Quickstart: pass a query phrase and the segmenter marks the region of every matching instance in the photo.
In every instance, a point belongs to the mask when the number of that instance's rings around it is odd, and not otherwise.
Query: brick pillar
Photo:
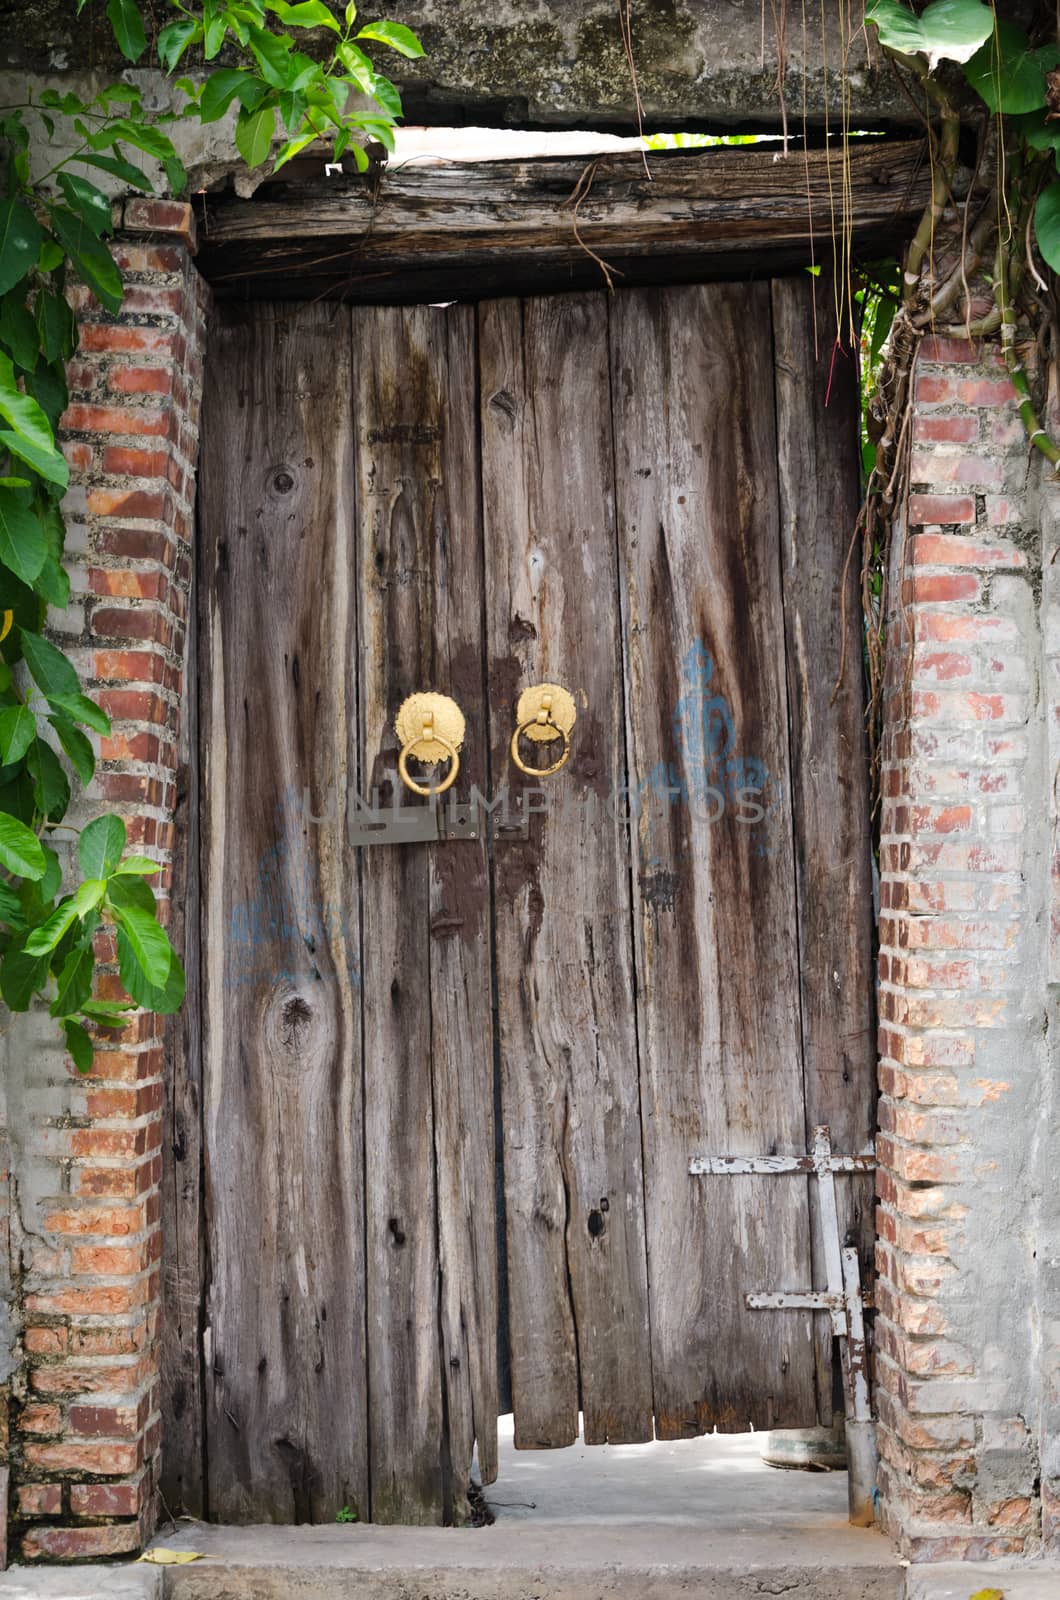
[[[987,1558],[1033,1552],[1040,1532],[1039,1290],[1040,1198],[1052,1158],[1042,1144],[1042,1093],[1047,1082],[1044,908],[1047,795],[1041,698],[1038,601],[1041,567],[1034,466],[1008,381],[995,353],[964,342],[926,340],[916,373],[911,486],[905,527],[894,535],[881,830],[879,1239],[876,1373],[884,1524],[912,1559]]]
[[[23,1403],[15,1408],[12,1456],[21,1555],[26,1559],[99,1557],[137,1550],[153,1529],[156,1515],[159,1449],[160,1196],[164,1049],[160,1019],[141,1015],[97,1053],[92,1076],[81,1079],[37,1030],[37,1047],[20,1052],[25,1117],[19,1138]],[[114,249],[127,286],[121,314],[107,315],[85,291],[78,300],[81,348],[69,371],[71,401],[64,420],[65,450],[73,471],[67,506],[72,600],[53,628],[114,723],[112,735],[99,743],[100,768],[75,822],[106,808],[125,815],[131,844],[167,862],[173,849],[176,751],[192,558],[191,541],[205,293],[191,262],[194,240],[189,206],[135,199],[124,204],[124,228]],[[113,962],[114,946],[104,934],[99,953]],[[115,976],[103,980],[104,992],[118,991]]]

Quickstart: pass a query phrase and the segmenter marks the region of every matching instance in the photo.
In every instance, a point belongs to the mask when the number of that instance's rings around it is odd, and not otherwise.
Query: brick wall
[[[140,1016],[96,1053],[93,1075],[81,1078],[46,1037],[46,1018],[7,1055],[24,1116],[12,1169],[18,1188],[23,1363],[12,1426],[13,1532],[24,1559],[102,1556],[136,1550],[155,1522],[159,1455],[160,1204],[163,1055],[160,1019]],[[191,210],[182,205],[131,199],[115,251],[127,286],[121,315],[105,314],[85,291],[80,296],[81,345],[70,371],[64,447],[73,471],[67,506],[72,599],[53,627],[114,724],[111,735],[99,741],[99,768],[76,822],[103,808],[126,814],[130,843],[165,862],[172,852],[176,751],[191,567],[191,542],[205,296],[191,262]],[[100,955],[113,962],[114,946],[101,934]],[[103,980],[103,992],[119,991],[113,975]]]
[[[1038,606],[1042,581],[1039,478],[998,355],[968,343],[928,339],[917,365],[908,515],[894,542],[881,848],[879,1233],[876,1373],[885,1524],[915,1560],[1007,1556],[1036,1550],[1041,1532],[1040,1470],[1048,1438],[1042,1409],[1040,1253],[1046,1245],[1042,1198],[1055,1179],[1057,1152],[1047,1111],[1046,862],[1048,794]]]

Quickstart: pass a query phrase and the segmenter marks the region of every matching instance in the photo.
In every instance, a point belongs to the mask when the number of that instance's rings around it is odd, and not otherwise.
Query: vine
[[[249,167],[269,161],[279,122],[285,138],[273,162],[274,171],[316,140],[327,139],[337,162],[348,150],[361,172],[370,165],[363,144],[373,138],[390,150],[402,103],[396,87],[374,64],[367,47],[383,46],[408,58],[423,54],[417,37],[400,23],[377,21],[358,27],[354,0],[338,18],[322,0],[203,0],[199,6],[172,0],[176,18],[153,41],[157,62],[171,77],[182,60],[199,57],[207,68],[225,48],[227,65],[207,72],[204,82],[175,79],[178,109],[152,116],[137,86],[116,82],[88,100],[51,90],[0,109],[0,995],[8,1010],[22,1013],[43,996],[79,1071],[91,1070],[96,1030],[115,1029],[138,1007],[171,1014],[183,1003],[184,971],[162,925],[150,879],[162,871],[160,862],[126,852],[126,827],[119,815],[101,815],[79,830],[66,821],[75,785],[91,782],[97,759],[86,729],[105,736],[111,727],[104,710],[84,693],[75,666],[45,634],[49,610],[69,604],[71,584],[62,564],[66,532],[61,504],[70,476],[56,433],[67,402],[65,368],[78,346],[77,324],[67,295],[73,273],[112,314],[123,304],[122,279],[105,241],[111,233],[111,200],[91,179],[101,173],[141,193],[155,190],[141,157],[160,164],[170,193],[181,194],[187,178],[166,127],[183,118],[212,123],[237,104],[235,143]],[[139,0],[109,0],[105,11],[119,48],[132,65],[149,51]],[[124,1000],[98,999],[96,937],[104,926],[114,932]],[[76,858],[64,867],[55,843],[77,840]],[[314,32],[315,54],[298,49],[296,35]]]
[[[863,424],[866,491],[858,526],[862,557],[862,594],[870,688],[869,729],[874,778],[878,780],[890,528],[904,500],[908,471],[913,366],[921,340],[929,333],[964,338],[997,336],[1029,443],[1056,470],[1060,465],[1060,447],[1041,423],[1022,353],[1020,321],[1028,322],[1043,342],[1052,337],[1053,308],[1047,273],[1060,271],[1060,61],[1056,15],[1043,13],[1038,30],[1024,31],[979,0],[935,0],[918,14],[899,0],[870,0],[865,13],[890,64],[924,116],[931,167],[931,190],[927,207],[905,254],[899,281],[885,263],[883,278],[870,272],[862,285]],[[975,139],[975,170],[963,196],[955,193],[962,142]],[[985,289],[989,310],[975,303]],[[887,342],[875,335],[882,323]]]

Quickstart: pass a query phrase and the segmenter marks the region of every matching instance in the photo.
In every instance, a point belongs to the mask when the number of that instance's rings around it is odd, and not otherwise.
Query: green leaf
[[[907,54],[922,53],[928,57],[933,68],[942,57],[964,63],[992,36],[994,21],[992,8],[975,0],[935,0],[918,17],[898,0],[872,0],[866,10],[866,20],[878,27],[881,44]]]
[[[115,870],[107,879],[107,903],[114,911],[136,910],[153,919],[156,917],[156,901],[151,887],[139,874],[121,875]]]
[[[75,695],[57,694],[49,697],[49,702],[54,709],[62,713],[72,721],[80,723],[104,735],[109,734],[111,730],[110,719],[101,708],[85,696],[79,693]]]
[[[107,884],[105,879],[98,878],[84,880],[79,886],[74,897],[74,903],[79,917],[85,917],[90,912],[96,909],[102,902],[105,896]]]
[[[129,994],[138,1005],[161,1014],[171,1014],[177,1011],[183,1003],[186,985],[184,970],[178,956],[171,950],[171,963],[168,975],[162,986],[148,984],[123,928],[119,927],[117,942],[121,981]]]
[[[275,160],[273,171],[278,171],[286,162],[299,153],[309,145],[315,142],[318,136],[314,132],[310,133],[291,140],[282,146]]]
[[[161,864],[146,857],[134,855],[123,859],[115,869],[112,876],[123,876],[127,875],[142,876],[150,876],[159,873],[163,870]]]
[[[366,93],[372,94],[376,75],[370,59],[357,45],[347,41],[336,47],[336,54],[346,69],[354,83]]]
[[[182,162],[177,155],[165,157],[163,164],[171,194],[176,197],[181,195],[187,186],[187,172]]]
[[[245,86],[257,84],[249,73],[239,69],[220,69],[210,75],[203,88],[200,100],[200,121],[206,123],[220,119]]]
[[[64,295],[43,289],[37,296],[34,315],[39,347],[49,362],[69,358],[77,347],[77,330],[72,310]],[[31,371],[37,366],[34,360],[27,369]]]
[[[64,364],[60,361],[54,364],[48,363],[42,355],[36,371],[26,375],[24,381],[26,390],[36,401],[47,418],[52,430],[56,429],[60,418],[68,403],[69,398],[65,378]]]
[[[125,936],[136,965],[149,985],[154,988],[162,988],[168,978],[174,954],[165,931],[152,915],[136,907],[114,908],[114,913]]]
[[[228,16],[208,0],[204,7],[204,55],[206,60],[212,60],[222,47],[228,26]]]
[[[158,57],[165,71],[170,74],[176,67],[184,53],[194,41],[202,37],[202,26],[190,17],[175,21],[160,32],[157,39],[156,46]]]
[[[1060,51],[1056,44],[1032,50],[1026,34],[1012,23],[998,18],[995,35],[964,65],[964,75],[991,111],[1013,115],[1029,112],[1045,105],[1047,100],[1045,74],[1060,62]]]
[[[374,73],[369,92],[386,113],[393,118],[400,118],[403,113],[402,103],[399,91],[390,79],[379,73]]]
[[[57,853],[49,845],[43,845],[43,851],[45,862],[45,873],[39,883],[27,886],[39,893],[43,903],[50,903],[58,892],[62,881],[62,868]]]
[[[355,37],[359,39],[366,39],[385,44],[407,58],[413,59],[424,56],[423,48],[417,36],[407,26],[389,21],[380,21],[361,28]],[[957,4],[959,0],[935,0],[936,5],[944,5]]]
[[[111,813],[95,819],[82,830],[79,842],[79,865],[85,878],[108,878],[118,865],[126,843],[126,828],[121,818]]]
[[[21,928],[24,924],[24,914],[19,898],[10,885],[0,882],[0,918],[12,928]]]
[[[26,441],[46,453],[55,449],[53,431],[44,412],[33,397],[22,392],[18,387],[12,363],[8,357],[0,352],[0,417],[7,421],[11,428]]]
[[[92,1040],[82,1024],[70,1018],[63,1023],[67,1047],[78,1071],[86,1074],[91,1071],[93,1061],[94,1049]]]
[[[6,450],[31,467],[49,482],[58,485],[64,492],[69,482],[69,468],[65,458],[58,449],[42,450],[18,434],[5,429],[0,429],[0,450]]]
[[[22,582],[31,585],[38,576],[48,555],[43,529],[37,515],[18,498],[19,491],[0,487],[0,561]]]
[[[59,173],[57,181],[62,189],[71,210],[85,221],[98,238],[111,230],[112,224],[110,199],[97,188],[86,180],[74,174],[64,171]]]
[[[111,156],[96,154],[81,153],[76,158],[79,163],[103,171],[144,192],[153,193],[153,186],[150,180],[139,168],[117,153]]]
[[[326,27],[341,35],[342,29],[329,7],[318,0],[301,0],[301,3],[290,4],[283,0],[266,0],[267,9],[277,15],[281,21],[295,27],[305,28]]]
[[[265,162],[269,154],[275,129],[275,108],[270,105],[253,112],[241,109],[237,122],[236,135],[237,147],[249,167],[254,168]]]
[[[34,582],[35,591],[50,605],[63,609],[69,604],[71,589],[69,575],[54,557],[49,553],[41,570]]]
[[[75,668],[61,651],[48,640],[36,633],[22,628],[21,633],[22,648],[28,666],[34,680],[46,698],[51,702],[54,696],[77,696],[80,692],[80,684]]]
[[[284,36],[274,34],[263,28],[251,24],[248,31],[251,52],[258,63],[262,76],[269,85],[275,88],[286,88],[289,75],[290,53],[289,40]]]
[[[61,745],[83,784],[87,785],[92,779],[95,769],[95,755],[91,743],[84,734],[65,718],[53,716],[48,719],[55,729]]]
[[[1056,181],[1045,188],[1039,196],[1035,206],[1034,223],[1036,240],[1043,259],[1054,272],[1060,272],[1060,181]]]
[[[108,0],[107,13],[119,48],[126,59],[135,64],[146,49],[146,39],[143,21],[139,7],[134,0]]]
[[[14,1011],[22,1012],[28,1010],[34,996],[45,984],[49,975],[50,963],[48,954],[34,957],[26,954],[23,949],[24,935],[19,934],[10,944],[0,967],[0,993],[9,1007]]]
[[[73,923],[77,920],[78,914],[73,899],[68,899],[55,909],[41,926],[31,931],[26,938],[24,948],[27,955],[38,956],[48,953],[55,948]]]
[[[389,121],[383,119],[366,116],[362,116],[358,118],[359,124],[369,136],[374,138],[384,145],[387,150],[393,152],[395,148],[395,141],[393,127]]]
[[[1056,153],[1060,152],[1060,122],[1046,122],[1039,109],[1020,117],[1020,130],[1029,147],[1037,151],[1052,150]]]
[[[91,999],[91,991],[94,966],[94,956],[91,947],[79,944],[68,954],[59,973],[57,995],[50,1008],[50,1014],[57,1018],[65,1017],[81,1010],[84,1004]]]
[[[0,865],[16,875],[33,881],[44,878],[47,863],[43,849],[36,835],[24,824],[6,812],[0,812]]]
[[[0,765],[6,766],[22,759],[36,736],[36,719],[31,711],[23,704],[0,711]]]
[[[56,754],[46,742],[37,738],[26,755],[26,766],[34,780],[34,798],[37,809],[52,822],[60,821],[68,809],[71,794],[69,781]]]
[[[38,357],[38,333],[33,314],[26,305],[21,292],[16,291],[7,295],[0,303],[0,342],[10,354],[17,365],[26,371],[32,372],[36,368]]]
[[[24,278],[36,263],[43,239],[42,231],[32,212],[21,201],[9,199],[0,201],[0,293],[5,293]]]
[[[96,1000],[85,1001],[81,1008],[83,1014],[92,1020],[109,1027],[121,1026],[124,1021],[125,1014],[136,1008],[135,1003],[125,1002],[111,1002]]]
[[[80,217],[62,207],[49,207],[49,215],[53,229],[70,256],[79,275],[108,311],[120,310],[123,295],[121,275],[106,247]]]
[[[347,27],[350,27],[356,19],[357,11],[356,0],[349,0],[344,13],[344,17]]]

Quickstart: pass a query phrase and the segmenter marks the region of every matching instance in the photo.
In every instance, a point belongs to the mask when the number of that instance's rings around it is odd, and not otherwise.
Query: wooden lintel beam
[[[784,158],[775,148],[728,147],[650,156],[650,177],[639,154],[451,164],[410,164],[364,179],[346,173],[267,184],[249,201],[229,194],[201,198],[199,264],[219,294],[298,298],[327,294],[360,300],[463,298],[482,293],[536,292],[601,283],[600,256],[616,269],[616,283],[774,272],[831,259],[831,239],[842,234],[846,215],[853,245],[863,257],[892,250],[908,234],[927,201],[929,177],[922,141],[855,140],[845,158],[839,150],[794,151]]]

